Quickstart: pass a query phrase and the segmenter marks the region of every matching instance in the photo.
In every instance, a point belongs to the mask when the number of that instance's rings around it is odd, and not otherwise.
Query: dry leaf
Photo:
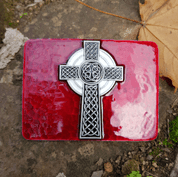
[[[172,80],[172,83],[175,87],[175,91],[177,90],[178,86],[178,0],[145,0],[144,4],[139,3],[140,9],[140,13],[142,21],[144,25],[142,26],[140,30],[138,39],[142,41],[151,41],[155,42],[158,46],[159,50],[159,68],[160,76],[164,76],[167,77]]]
[[[109,162],[108,162],[104,164],[104,168],[106,172],[111,173],[113,171],[113,167],[111,163]]]

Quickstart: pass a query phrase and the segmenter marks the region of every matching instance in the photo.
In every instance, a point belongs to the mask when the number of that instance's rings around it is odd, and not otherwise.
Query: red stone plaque
[[[78,140],[121,141],[144,141],[156,139],[158,132],[158,50],[156,43],[151,42],[104,40],[59,39],[37,39],[35,40],[29,40],[25,43],[24,50],[23,90],[22,111],[22,132],[24,137],[29,140]]]

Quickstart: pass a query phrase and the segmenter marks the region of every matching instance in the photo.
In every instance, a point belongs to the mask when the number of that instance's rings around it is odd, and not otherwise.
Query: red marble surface
[[[79,129],[81,104],[81,97],[72,91],[66,81],[59,81],[58,72],[58,66],[61,64],[65,64],[69,58],[74,52],[82,47],[82,39],[34,39],[26,41],[24,48],[23,90],[22,107],[22,133],[24,137],[29,140],[79,140]],[[158,131],[158,87],[159,83],[158,74],[158,49],[156,44],[152,42],[131,41],[101,40],[101,44],[100,48],[108,52],[114,59],[117,65],[125,65],[125,81],[121,83],[116,82],[114,89],[105,95],[102,100],[103,105],[104,139],[94,141],[144,141],[153,140],[157,137]]]

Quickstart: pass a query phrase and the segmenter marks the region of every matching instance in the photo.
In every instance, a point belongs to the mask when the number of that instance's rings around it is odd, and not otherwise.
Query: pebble
[[[152,152],[152,149],[151,149],[147,152],[150,153]]]
[[[169,164],[168,168],[170,169],[174,166],[174,162],[173,162]]]
[[[141,163],[144,165],[147,163],[144,161]]]
[[[26,6],[28,4],[28,0],[26,0],[24,2]]]
[[[149,141],[148,146],[149,147],[151,147],[151,143]]]
[[[129,158],[132,158],[132,154],[133,153],[129,152],[128,153]]]
[[[174,116],[178,115],[176,114],[178,113],[173,113]]]
[[[156,162],[153,162],[152,164],[156,169],[158,167]]]
[[[34,4],[35,3],[43,2],[43,0],[34,0]]]
[[[171,153],[170,149],[168,148],[161,148],[162,150],[166,152]]]
[[[152,160],[153,158],[153,156],[152,155],[148,155],[147,158],[147,160]]]
[[[18,4],[15,8],[20,11],[22,9],[21,5]]]
[[[93,173],[91,177],[101,177],[103,173],[103,170],[99,170],[101,171],[97,171],[93,172]]]
[[[63,174],[65,173],[60,173],[55,177],[67,177]]]
[[[146,148],[144,147],[139,147],[142,152],[145,152]]]
[[[121,156],[118,156],[115,162],[116,163],[119,165],[121,161]]]
[[[110,158],[110,161],[113,165],[114,162],[112,158]]]
[[[171,114],[172,114],[173,110],[172,112],[172,109],[168,109],[167,112]]]
[[[31,7],[29,7],[29,10],[32,11],[34,9]]]
[[[135,155],[137,152],[138,151],[132,151],[132,155]]]
[[[100,158],[99,159],[96,163],[97,166],[101,166],[103,162],[103,160],[104,159]]]
[[[142,165],[142,171],[146,170],[145,169],[144,165],[143,167]]]

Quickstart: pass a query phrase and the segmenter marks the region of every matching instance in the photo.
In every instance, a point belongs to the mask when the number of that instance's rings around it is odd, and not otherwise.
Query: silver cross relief
[[[66,80],[71,88],[77,93],[82,96],[82,102],[80,126],[80,132],[79,139],[100,139],[104,138],[104,134],[102,117],[102,113],[101,96],[105,94],[112,89],[116,81],[123,81],[124,70],[124,66],[116,66],[116,65],[112,57],[105,51],[100,48],[100,41],[84,41],[84,50],[83,48],[74,53],[69,59],[66,65],[59,65],[59,80]]]

